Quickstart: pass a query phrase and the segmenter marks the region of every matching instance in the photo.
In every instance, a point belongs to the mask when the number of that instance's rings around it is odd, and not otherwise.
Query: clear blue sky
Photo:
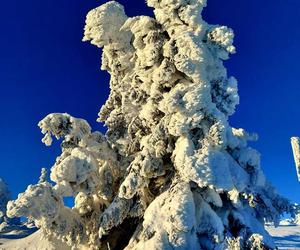
[[[100,124],[96,123],[97,114],[108,95],[108,74],[100,71],[100,51],[96,47],[81,42],[86,12],[106,1],[100,0],[11,0],[1,2],[0,17],[1,36],[0,43],[0,115],[0,133],[1,137],[0,150],[1,161],[0,176],[8,182],[14,196],[25,189],[28,184],[37,182],[41,166],[50,168],[60,151],[57,143],[51,148],[45,147],[41,142],[42,136],[37,126],[38,121],[50,112],[67,112],[75,116],[87,119],[94,129],[104,131]],[[226,63],[229,73],[239,79],[239,90],[241,101],[236,113],[231,119],[232,126],[245,128],[251,132],[257,132],[260,136],[260,140],[252,145],[262,153],[262,166],[268,179],[272,182],[279,192],[294,201],[300,202],[300,184],[297,180],[290,144],[290,136],[300,135],[300,62],[300,0],[253,0],[249,1],[233,0],[209,0],[204,15],[210,23],[227,25],[235,30],[236,37],[235,42],[238,52]],[[147,8],[144,0],[123,0],[119,2],[126,6],[126,11],[129,16],[138,15],[152,15],[152,10]]]

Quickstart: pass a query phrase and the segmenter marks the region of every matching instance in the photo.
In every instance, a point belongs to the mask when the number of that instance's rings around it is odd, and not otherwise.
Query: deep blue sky
[[[60,151],[57,144],[50,148],[45,147],[41,142],[42,136],[37,126],[38,121],[50,112],[67,112],[75,116],[87,119],[95,130],[104,130],[96,121],[98,111],[108,95],[108,74],[100,71],[100,50],[95,47],[81,42],[86,12],[106,1],[96,0],[12,0],[1,2],[0,15],[1,38],[0,43],[0,116],[0,131],[1,135],[0,152],[1,161],[0,176],[8,182],[14,197],[31,183],[36,183],[41,167],[51,167]],[[253,0],[249,1],[233,0],[209,0],[204,15],[210,23],[227,25],[235,30],[236,37],[235,42],[238,52],[226,63],[229,73],[239,79],[239,90],[241,101],[236,113],[231,119],[232,126],[245,128],[251,132],[257,132],[260,136],[260,140],[252,145],[262,153],[262,166],[268,179],[275,185],[279,192],[294,201],[300,202],[300,184],[297,180],[290,144],[290,136],[300,135],[300,62],[300,0]],[[129,16],[138,15],[152,15],[152,10],[147,8],[144,0],[123,0],[119,2],[126,6],[126,11]]]

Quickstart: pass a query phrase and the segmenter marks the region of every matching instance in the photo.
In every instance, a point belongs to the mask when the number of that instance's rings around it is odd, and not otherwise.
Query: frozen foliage
[[[288,201],[280,197],[266,180],[260,167],[260,154],[247,143],[257,139],[257,135],[229,126],[228,119],[239,102],[236,78],[229,76],[222,63],[236,50],[233,44],[234,33],[229,27],[207,24],[202,18],[201,13],[206,4],[206,0],[148,0],[147,5],[154,8],[155,19],[147,16],[127,17],[122,6],[113,0],[93,10],[87,15],[84,39],[103,49],[102,68],[110,73],[110,96],[100,111],[98,121],[106,123],[107,133],[92,132],[86,121],[64,114],[50,114],[39,123],[46,145],[51,146],[53,136],[61,140],[62,151],[51,170],[50,178],[54,185],[46,180],[44,170],[38,184],[32,185],[14,201],[8,203],[9,216],[25,216],[36,222],[46,235],[65,242],[74,248],[105,249],[274,249],[273,241],[264,228],[264,221],[272,221],[276,224],[283,212],[292,212],[294,208]],[[75,204],[72,209],[65,207],[62,197],[75,196]]]
[[[293,152],[296,168],[298,179],[300,182],[300,138],[298,137],[293,137],[292,136],[291,141]]]

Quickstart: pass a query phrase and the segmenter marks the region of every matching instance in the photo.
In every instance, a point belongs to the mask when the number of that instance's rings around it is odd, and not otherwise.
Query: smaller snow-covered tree
[[[6,183],[0,178],[0,233],[7,230],[12,226],[19,225],[20,223],[20,219],[18,218],[9,218],[6,213],[7,211],[7,204],[11,199],[11,195],[8,187]]]
[[[4,222],[6,219],[6,206],[9,200],[11,199],[9,190],[6,183],[0,178],[0,223]]]

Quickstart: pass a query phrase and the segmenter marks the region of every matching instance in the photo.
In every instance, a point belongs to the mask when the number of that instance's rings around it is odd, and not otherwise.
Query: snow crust
[[[236,78],[227,75],[223,62],[236,51],[233,44],[234,34],[229,27],[207,24],[202,18],[201,13],[206,4],[206,0],[147,0],[148,6],[154,8],[155,18],[145,16],[127,17],[122,6],[114,0],[88,12],[83,39],[103,49],[101,69],[110,72],[110,96],[99,112],[98,120],[107,126],[107,133],[92,132],[87,122],[69,115],[57,113],[48,115],[38,124],[44,135],[43,141],[47,146],[51,145],[53,136],[61,140],[62,152],[51,169],[50,180],[55,183],[48,182],[43,169],[39,184],[31,185],[14,201],[8,203],[8,216],[25,216],[35,221],[46,237],[61,241],[74,248],[104,249],[275,249],[273,240],[264,228],[264,221],[279,222],[281,213],[294,211],[294,207],[285,199],[278,195],[266,179],[260,167],[260,154],[248,145],[249,141],[258,140],[256,135],[230,126],[228,119],[234,112],[239,100]],[[64,206],[63,197],[75,197],[75,206],[71,209]]]

